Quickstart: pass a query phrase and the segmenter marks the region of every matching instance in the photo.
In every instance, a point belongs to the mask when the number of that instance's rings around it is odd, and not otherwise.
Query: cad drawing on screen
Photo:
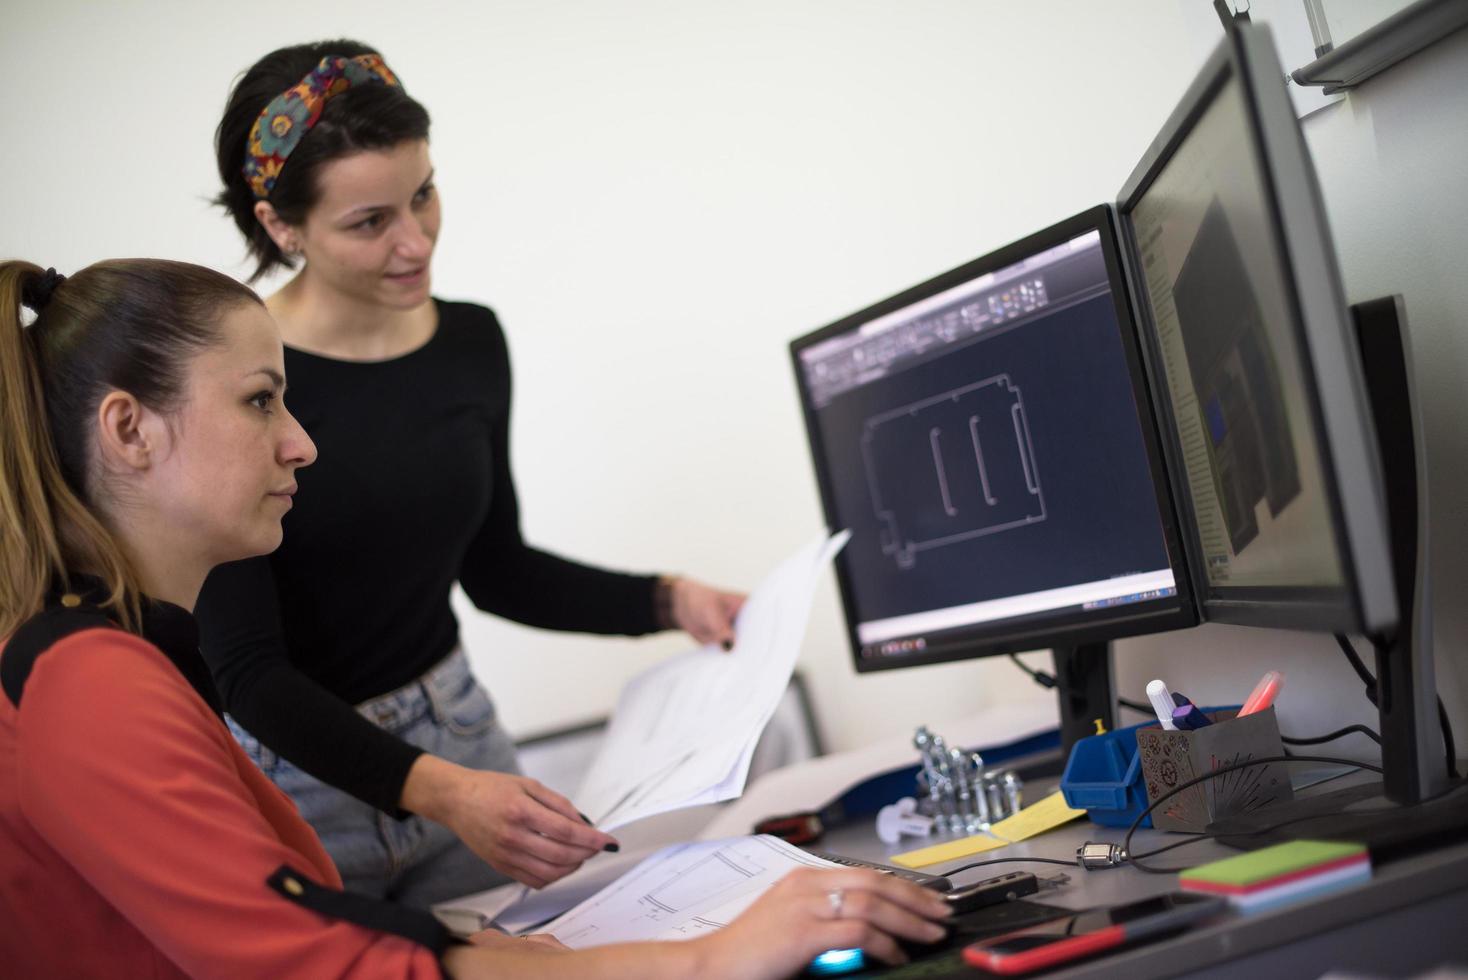
[[[1021,391],[1007,372],[867,418],[861,435],[861,449],[874,508],[882,526],[882,550],[904,570],[914,567],[918,552],[1041,522],[1047,513]]]

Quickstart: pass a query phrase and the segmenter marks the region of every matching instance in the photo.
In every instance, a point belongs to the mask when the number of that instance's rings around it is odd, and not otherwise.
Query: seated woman
[[[211,567],[277,548],[299,470],[315,460],[316,447],[284,406],[284,360],[279,330],[254,293],[229,278],[199,267],[155,259],[100,262],[67,279],[23,261],[0,262],[0,772],[0,963],[14,976],[225,977],[534,976],[545,977],[788,976],[824,948],[858,946],[887,961],[902,959],[894,937],[931,941],[942,935],[943,901],[908,883],[861,870],[799,871],[785,878],[728,928],[692,941],[567,950],[550,940],[524,941],[483,933],[474,945],[453,945],[427,914],[343,892],[338,871],[292,803],[244,754],[223,723],[190,610]],[[23,324],[22,303],[38,315]]]

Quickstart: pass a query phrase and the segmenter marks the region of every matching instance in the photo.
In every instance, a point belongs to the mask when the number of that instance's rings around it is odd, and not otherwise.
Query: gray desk
[[[1179,976],[1206,978],[1313,978],[1332,970],[1388,977],[1412,976],[1448,962],[1468,967],[1468,842],[1376,867],[1370,883],[1284,908],[1245,916],[1230,912],[1224,919],[1163,941],[1117,951],[1096,960],[1038,975],[1053,978],[1121,977],[1130,980]],[[1017,864],[975,869],[957,877],[963,883],[1014,870],[1030,870],[1038,874],[1064,870],[1071,878],[1069,885],[1034,896],[1038,901],[1077,909],[1132,901],[1176,889],[1176,876],[1148,874],[1128,867],[1090,872],[1074,867]],[[1088,840],[1121,842],[1123,831],[1100,827],[1083,818],[1029,841],[921,870],[935,874],[971,861],[1008,857],[1035,856],[1073,860],[1077,846]],[[869,820],[829,832],[819,845],[821,849],[889,864],[891,855],[950,838],[939,836],[887,846],[877,840]],[[1147,863],[1161,867],[1184,867],[1239,853],[1207,840],[1156,856]],[[1149,830],[1134,834],[1133,848],[1139,853],[1183,839],[1178,835]],[[1053,781],[1033,783],[1032,800],[1053,787]],[[909,969],[898,972],[915,977],[953,974]],[[973,969],[974,977],[993,976]]]

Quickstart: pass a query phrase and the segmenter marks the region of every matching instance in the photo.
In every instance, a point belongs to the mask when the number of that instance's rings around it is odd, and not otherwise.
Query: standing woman
[[[259,60],[235,85],[216,136],[221,197],[257,264],[253,280],[282,266],[300,271],[266,303],[282,329],[296,412],[325,460],[303,475],[296,509],[285,520],[285,544],[271,556],[222,568],[211,577],[198,605],[204,649],[239,741],[317,829],[350,888],[420,904],[491,887],[509,877],[540,888],[616,842],[590,827],[565,798],[518,774],[513,747],[487,695],[470,673],[448,597],[456,581],[478,608],[535,627],[636,636],[671,627],[728,647],[741,598],[683,578],[627,575],[583,565],[529,546],[521,536],[509,451],[510,368],[504,336],[490,309],[431,297],[431,261],[441,216],[428,145],[429,118],[371,47],[346,40],[283,48]]]

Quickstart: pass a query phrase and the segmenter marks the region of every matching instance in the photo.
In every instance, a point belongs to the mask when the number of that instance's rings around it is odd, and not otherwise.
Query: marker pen
[[[1240,717],[1262,710],[1272,705],[1280,690],[1284,677],[1280,671],[1272,670],[1266,673],[1253,690],[1238,713]]]
[[[1177,727],[1173,721],[1173,714],[1174,706],[1173,698],[1166,685],[1161,679],[1154,679],[1147,684],[1146,691],[1163,730],[1176,731]]]
[[[1194,705],[1190,704],[1185,706],[1174,707],[1172,718],[1178,730],[1196,730],[1212,724],[1212,720],[1207,717],[1201,710]]]

